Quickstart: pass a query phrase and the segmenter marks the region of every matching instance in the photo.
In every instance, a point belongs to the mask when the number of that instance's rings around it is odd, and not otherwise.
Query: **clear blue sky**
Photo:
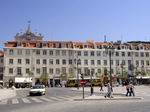
[[[27,21],[31,20],[32,31],[42,33],[46,41],[47,40],[64,40],[81,41],[85,41],[90,39],[96,41],[104,41],[104,35],[107,35],[107,41],[111,41],[122,40],[124,41],[139,40],[149,41],[150,37],[150,0],[0,0],[0,38],[1,42],[9,41],[14,39],[15,34],[19,32],[24,32],[27,27]],[[0,48],[2,48],[2,44],[0,42]]]

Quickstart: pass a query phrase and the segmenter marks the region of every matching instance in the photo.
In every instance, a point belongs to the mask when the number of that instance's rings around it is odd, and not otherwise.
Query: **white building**
[[[141,70],[145,71],[146,74],[150,74],[149,56],[150,54],[150,43],[138,42],[131,42],[125,43],[115,42],[117,43],[109,42],[97,42],[91,41],[83,42],[61,41],[44,41],[42,36],[39,34],[32,33],[30,29],[30,24],[27,30],[24,34],[17,34],[14,41],[9,41],[5,43],[4,52],[4,84],[13,83],[20,83],[20,82],[16,82],[16,78],[22,80],[21,83],[26,83],[35,82],[40,77],[43,72],[48,74],[49,81],[55,80],[56,83],[62,80],[67,80],[70,78],[77,78],[77,74],[83,73],[85,77],[89,77],[88,68],[93,72],[93,77],[98,78],[104,73],[104,70],[106,67],[109,72],[110,70],[109,55],[106,54],[106,46],[113,46],[114,50],[112,55],[111,62],[112,76],[115,75],[117,76],[122,74],[122,70],[128,72],[128,74],[135,75],[136,72]],[[134,65],[134,70],[129,70],[130,65]],[[29,76],[30,70],[33,74],[33,76]]]

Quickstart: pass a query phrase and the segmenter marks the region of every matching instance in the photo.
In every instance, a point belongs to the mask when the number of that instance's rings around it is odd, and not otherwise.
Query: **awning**
[[[143,79],[150,79],[150,76],[138,76],[135,78],[140,79],[142,78]]]
[[[27,77],[16,77],[15,79],[15,83],[31,83],[32,82],[32,78],[30,77],[31,78]]]

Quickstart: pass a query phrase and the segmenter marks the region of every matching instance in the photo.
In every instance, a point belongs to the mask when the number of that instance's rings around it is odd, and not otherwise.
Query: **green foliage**
[[[40,77],[41,82],[45,84],[45,86],[48,82],[48,74],[47,73],[43,73]]]
[[[104,75],[108,75],[108,73],[107,68],[104,68]]]

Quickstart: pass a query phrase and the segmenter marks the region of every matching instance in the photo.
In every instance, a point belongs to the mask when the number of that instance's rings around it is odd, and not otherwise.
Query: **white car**
[[[32,86],[29,92],[29,94],[30,96],[35,95],[45,95],[46,91],[45,86],[43,85],[36,85]]]

